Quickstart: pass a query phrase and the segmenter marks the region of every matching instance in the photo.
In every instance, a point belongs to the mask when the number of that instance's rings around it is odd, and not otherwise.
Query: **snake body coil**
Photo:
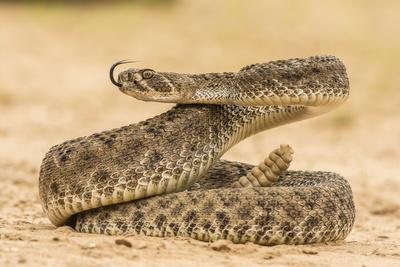
[[[122,92],[145,101],[174,102],[179,104],[167,112],[142,122],[68,141],[52,147],[43,160],[39,180],[39,191],[44,210],[54,225],[71,224],[79,231],[93,233],[122,234],[128,232],[153,236],[186,236],[205,241],[228,239],[238,243],[251,242],[266,245],[308,243],[344,239],[353,227],[355,212],[351,189],[347,181],[337,174],[328,172],[288,171],[292,151],[289,146],[282,146],[273,152],[257,166],[220,160],[221,156],[234,145],[247,137],[263,130],[314,116],[327,111],[346,100],[349,93],[349,85],[345,67],[337,58],[330,56],[317,56],[304,59],[290,59],[248,66],[235,73],[184,74],[159,72],[149,69],[129,69],[119,74],[118,82],[113,81]]]

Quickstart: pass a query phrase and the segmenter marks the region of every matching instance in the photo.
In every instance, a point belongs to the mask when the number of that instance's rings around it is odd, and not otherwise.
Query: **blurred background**
[[[228,152],[225,158],[253,163],[257,163],[270,151],[282,143],[290,143],[296,151],[292,169],[330,170],[343,174],[352,183],[359,211],[358,221],[369,221],[372,215],[386,214],[400,218],[398,211],[400,200],[399,194],[398,166],[400,155],[400,77],[399,73],[400,47],[400,0],[331,1],[307,0],[303,1],[273,0],[228,1],[192,0],[144,1],[64,1],[0,1],[0,185],[8,187],[9,191],[0,202],[3,212],[10,198],[23,190],[27,194],[24,198],[37,200],[37,179],[41,161],[49,147],[65,140],[124,125],[146,119],[169,109],[173,105],[140,102],[121,93],[109,82],[108,71],[111,64],[125,58],[140,60],[134,67],[147,67],[162,71],[201,73],[205,72],[234,71],[252,63],[322,54],[331,54],[341,58],[347,67],[351,85],[351,96],[347,103],[333,112],[315,119],[289,125],[261,133],[244,141]],[[368,227],[359,223],[355,227]]]

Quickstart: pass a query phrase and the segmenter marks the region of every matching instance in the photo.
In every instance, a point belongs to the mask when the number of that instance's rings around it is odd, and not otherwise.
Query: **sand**
[[[400,22],[396,13],[400,6],[399,1],[306,1],[299,3],[291,1],[200,1],[170,1],[166,3],[106,5],[98,6],[52,5],[0,5],[0,121],[0,266],[265,266],[400,266],[400,186],[398,166],[400,157],[400,78],[396,67],[400,52]],[[126,58],[142,59],[136,66],[179,72],[234,71],[247,64],[283,58],[310,56],[316,54],[334,54],[343,60],[348,68],[351,85],[351,96],[348,102],[333,112],[318,118],[266,131],[243,141],[226,154],[227,159],[256,163],[279,144],[290,143],[296,152],[291,169],[324,170],[338,172],[348,179],[353,189],[357,212],[355,227],[346,240],[324,244],[265,247],[252,244],[233,244],[227,241],[208,243],[182,238],[153,238],[138,236],[111,236],[81,234],[68,227],[55,228],[43,214],[38,196],[38,176],[41,160],[50,147],[65,140],[136,122],[168,110],[172,105],[140,102],[122,94],[109,83],[107,71],[112,62]]]

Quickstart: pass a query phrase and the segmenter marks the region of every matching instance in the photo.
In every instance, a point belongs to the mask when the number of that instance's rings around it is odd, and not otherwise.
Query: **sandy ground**
[[[398,73],[400,50],[400,22],[397,15],[400,5],[398,1],[282,1],[200,1],[170,1],[161,5],[156,3],[110,6],[76,6],[0,5],[0,266],[147,266],[260,266],[400,266],[400,186],[398,166],[400,157],[400,78]],[[319,118],[274,129],[247,139],[229,151],[225,158],[256,163],[281,143],[290,143],[296,151],[292,169],[326,170],[338,172],[348,178],[354,191],[357,213],[354,229],[346,240],[328,244],[264,247],[251,244],[237,245],[222,240],[212,244],[186,239],[168,239],[131,236],[120,237],[80,234],[67,227],[55,228],[42,213],[37,191],[40,162],[49,147],[68,139],[142,120],[169,109],[171,105],[142,103],[121,94],[108,82],[107,73],[110,63],[123,58],[140,59],[138,66],[171,71],[199,72],[236,70],[246,64],[283,58],[308,56],[316,54],[334,54],[341,58],[348,67],[352,90],[350,100],[337,110]]]

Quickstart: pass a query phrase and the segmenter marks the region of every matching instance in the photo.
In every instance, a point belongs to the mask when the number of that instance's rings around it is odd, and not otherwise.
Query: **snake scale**
[[[45,212],[55,226],[67,224],[82,232],[116,235],[128,233],[162,237],[175,236],[189,237],[205,241],[227,239],[237,243],[252,242],[263,245],[312,243],[343,239],[349,234],[354,223],[355,211],[351,189],[347,181],[338,174],[318,171],[288,171],[293,151],[289,145],[282,145],[273,151],[257,166],[221,160],[221,156],[234,145],[249,136],[270,128],[319,115],[344,102],[349,94],[349,83],[344,64],[334,56],[314,56],[309,58],[281,60],[249,65],[236,72],[196,74],[184,74],[132,68],[121,72],[116,82],[112,75],[115,66],[125,62],[115,63],[111,70],[111,80],[124,93],[141,100],[177,103],[175,107],[162,114],[138,123],[70,140],[52,147],[45,156],[41,166],[39,181],[39,195]]]

